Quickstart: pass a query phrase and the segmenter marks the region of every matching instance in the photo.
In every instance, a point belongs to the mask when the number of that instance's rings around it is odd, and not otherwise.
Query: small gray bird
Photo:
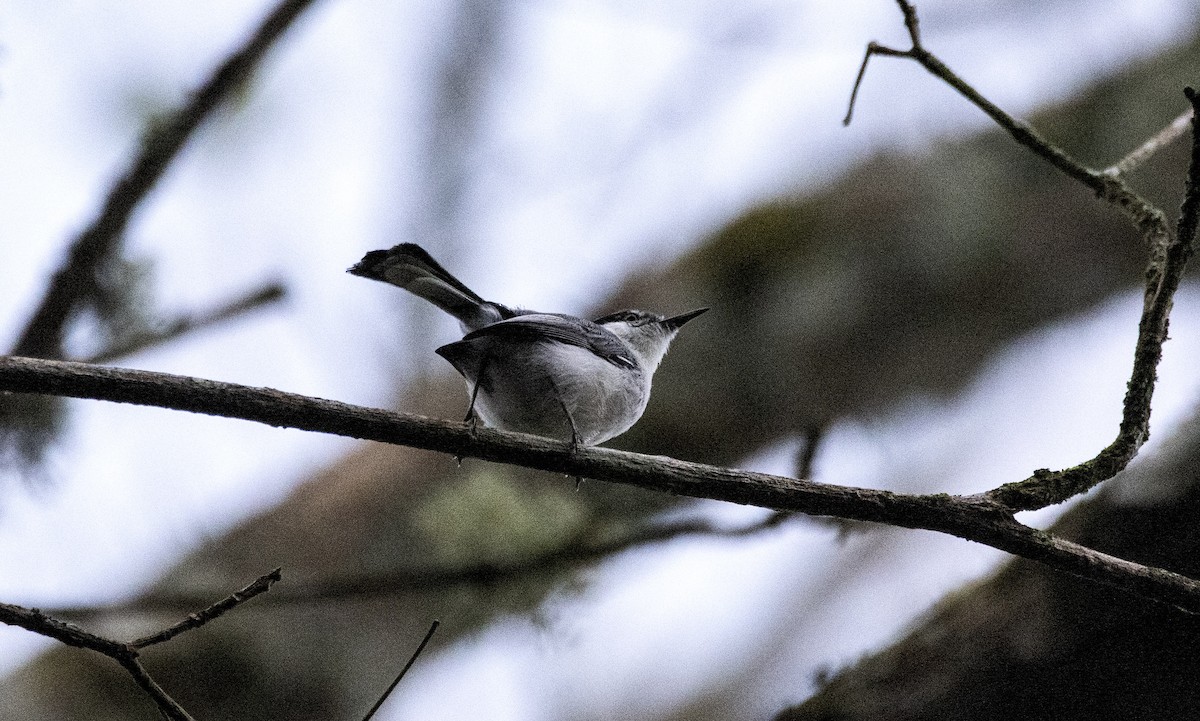
[[[372,251],[347,271],[351,274],[396,285],[430,302],[458,319],[465,337],[435,350],[465,377],[471,399],[467,420],[481,419],[486,425],[593,446],[626,432],[641,416],[650,397],[652,377],[680,326],[709,309],[703,308],[669,318],[637,310],[626,310],[591,321],[564,314],[533,312],[484,300],[451,275],[420,246],[406,242],[387,250]]]

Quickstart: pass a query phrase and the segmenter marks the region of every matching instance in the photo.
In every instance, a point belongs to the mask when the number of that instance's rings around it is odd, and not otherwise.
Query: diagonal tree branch
[[[849,124],[858,92],[870,58],[875,55],[908,58],[916,61],[932,74],[945,82],[984,112],[1021,145],[1045,160],[1068,176],[1086,185],[1100,197],[1125,214],[1139,229],[1152,249],[1164,243],[1170,234],[1169,224],[1164,213],[1132,190],[1120,175],[1087,168],[1026,123],[1013,117],[988,99],[955,73],[936,56],[925,48],[921,39],[916,8],[906,0],[896,0],[904,16],[913,47],[906,50],[899,50],[874,42],[869,43],[853,89],[849,110],[843,122]]]
[[[440,625],[440,621],[435,619],[424,637],[399,673],[364,717],[362,721],[370,721],[414,664],[429,642]]]
[[[1191,121],[1195,114],[1191,108],[1182,113],[1155,135],[1148,139],[1115,164],[1104,169],[1104,173],[1110,175],[1125,176],[1130,174],[1156,154],[1180,138],[1187,134],[1191,126]]]
[[[987,114],[1023,146],[1095,192],[1101,198],[1127,216],[1145,238],[1149,251],[1143,308],[1131,372],[1117,438],[1092,459],[1073,467],[1056,471],[1041,468],[1025,480],[1005,485],[985,497],[1015,510],[1032,510],[1059,503],[1086,491],[1125,469],[1149,437],[1151,405],[1162,348],[1168,337],[1168,321],[1174,295],[1192,252],[1195,224],[1181,217],[1177,233],[1172,234],[1165,213],[1132,190],[1123,178],[1124,173],[1087,168],[1022,121],[1017,120],[983,96],[923,46],[916,8],[906,0],[897,0],[913,46],[905,51],[870,42],[851,93],[850,107],[844,122],[848,124],[871,56],[878,55],[913,59],[961,94]],[[1168,128],[1115,166],[1137,156],[1132,165],[1167,141],[1172,131]],[[1192,176],[1200,171],[1195,159],[1200,147],[1200,137],[1194,130]],[[1193,198],[1200,189],[1189,179],[1186,197]],[[1193,106],[1193,116],[1196,103],[1190,90],[1186,93]]]
[[[180,315],[172,320],[163,322],[159,328],[110,346],[82,360],[89,363],[108,363],[136,352],[166,344],[188,334],[224,323],[283,299],[286,295],[286,288],[281,282],[270,282],[212,308]]]
[[[168,694],[150,675],[141,662],[136,653],[127,653],[120,656],[115,659],[132,677],[137,684],[157,705],[162,716],[170,721],[195,721],[193,717]]]
[[[918,495],[833,485],[595,447],[572,449],[569,443],[418,416],[368,408],[269,389],[159,373],[28,358],[0,357],[0,390],[86,398],[161,407],[370,440],[585,477],[693,497],[713,499],[785,511],[883,523],[908,528],[932,530],[979,542],[1064,571],[1200,614],[1200,583],[1175,573],[1116,558],[1023,525],[1013,518],[1011,510],[984,496]]]
[[[138,649],[165,642],[183,633],[200,627],[232,610],[243,603],[271,589],[272,585],[281,579],[281,568],[277,568],[260,577],[244,588],[209,606],[198,612],[192,613],[176,624],[155,634],[149,635],[130,642],[131,647]]]
[[[11,604],[0,603],[0,622],[12,626],[20,627],[58,641],[69,646],[87,649],[112,657],[116,657],[126,652],[125,644],[93,634],[75,625],[50,616],[35,608],[27,608]]]
[[[139,154],[112,186],[98,216],[73,241],[65,259],[52,278],[46,293],[14,346],[13,354],[37,357],[62,357],[62,343],[67,324],[94,288],[97,269],[118,249],[125,229],[134,211],[154,187],[170,163],[206,118],[253,72],[267,52],[313,0],[282,0],[240,48],[230,55],[192,96],[190,102],[146,136]]]

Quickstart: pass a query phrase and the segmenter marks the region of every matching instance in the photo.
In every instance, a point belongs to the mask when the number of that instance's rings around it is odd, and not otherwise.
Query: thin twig
[[[253,583],[221,600],[214,603],[200,611],[190,614],[184,619],[172,626],[157,633],[132,641],[129,646],[139,649],[167,641],[185,632],[196,629],[217,618],[241,604],[269,590],[273,584],[281,579],[281,567],[276,569],[256,579]]]
[[[899,57],[910,57],[910,53],[905,51],[898,51],[872,41],[868,45],[854,82],[846,114],[842,122],[845,127],[851,124],[860,89],[871,57],[875,55],[881,55]]]
[[[1101,171],[1109,176],[1127,176],[1156,153],[1185,135],[1190,126],[1189,122],[1194,115],[1194,111],[1190,109],[1181,114],[1159,132],[1132,151],[1115,164]]]
[[[481,427],[472,432],[466,424],[368,408],[273,390],[166,374],[39,359],[0,357],[0,390],[79,397],[168,408],[426,449],[457,457],[472,457],[677,494],[764,507],[774,510],[837,517],[938,531],[978,542],[1052,566],[1057,569],[1200,614],[1200,583],[1181,575],[1119,559],[1025,526],[1014,519],[1010,509],[988,497],[941,494],[919,495],[833,485],[595,447],[571,448],[569,443]]]
[[[163,123],[154,125],[143,141],[141,151],[111,187],[100,213],[74,240],[62,264],[52,277],[46,292],[14,346],[13,354],[40,357],[61,357],[63,339],[67,324],[94,288],[96,270],[118,250],[125,229],[133,213],[161,177],[170,163],[206,118],[250,76],[267,52],[314,0],[282,0],[243,45],[230,55],[192,96],[190,102]]]
[[[129,653],[116,659],[142,689],[155,703],[164,717],[172,721],[195,721],[191,715],[162,688],[150,675],[141,663],[136,653]]]
[[[283,283],[273,282],[241,295],[212,308],[179,316],[172,320],[162,323],[158,329],[124,340],[118,344],[103,349],[89,357],[78,360],[90,363],[109,363],[137,352],[169,343],[185,335],[216,326],[283,299],[287,293]]]
[[[398,675],[391,683],[374,705],[363,718],[363,721],[369,721],[383,704],[416,661],[423,651],[440,625],[440,621],[435,619],[432,623],[427,633]]]

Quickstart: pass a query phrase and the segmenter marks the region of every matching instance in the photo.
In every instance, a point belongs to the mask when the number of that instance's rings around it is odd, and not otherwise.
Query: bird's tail
[[[403,243],[386,250],[377,250],[367,253],[362,260],[347,270],[351,274],[396,285],[430,302],[458,319],[465,332],[480,328],[512,315],[512,311],[500,305],[484,300],[447,271],[420,246],[412,243]]]

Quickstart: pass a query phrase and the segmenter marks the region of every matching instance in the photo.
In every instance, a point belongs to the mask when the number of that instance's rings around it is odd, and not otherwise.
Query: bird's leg
[[[552,378],[551,383],[555,397],[563,411],[571,430],[571,436],[570,451],[573,456],[577,453],[581,444],[581,440],[572,414],[563,401],[558,389]],[[575,489],[578,490],[582,482],[582,476],[575,475]]]
[[[579,435],[572,415],[559,398],[559,402],[563,409],[571,429],[571,453],[573,454],[577,453],[581,444],[581,440]]]
[[[475,408],[480,388],[485,383],[485,374],[490,356],[484,356],[481,360],[478,374],[472,388],[471,396],[469,406],[463,422],[469,424],[468,429],[470,434],[474,437],[479,419],[478,415],[475,410]]]
[[[469,424],[468,429],[473,437],[477,428],[478,416],[474,409],[479,390],[479,384],[477,381],[472,388],[471,397],[469,407],[465,416],[463,422]]]
[[[571,413],[563,401],[556,384],[551,378],[552,387],[557,401],[562,409],[571,430],[571,450],[572,454],[577,452],[581,444],[581,440],[575,422]]]
[[[475,406],[479,392],[480,387],[483,382],[483,374],[487,364],[488,357],[485,356],[481,361],[480,370],[475,382],[472,387],[469,406],[463,422],[467,424],[467,431],[471,439],[475,439],[479,417],[475,410]],[[463,456],[455,456],[456,460],[461,467]]]

